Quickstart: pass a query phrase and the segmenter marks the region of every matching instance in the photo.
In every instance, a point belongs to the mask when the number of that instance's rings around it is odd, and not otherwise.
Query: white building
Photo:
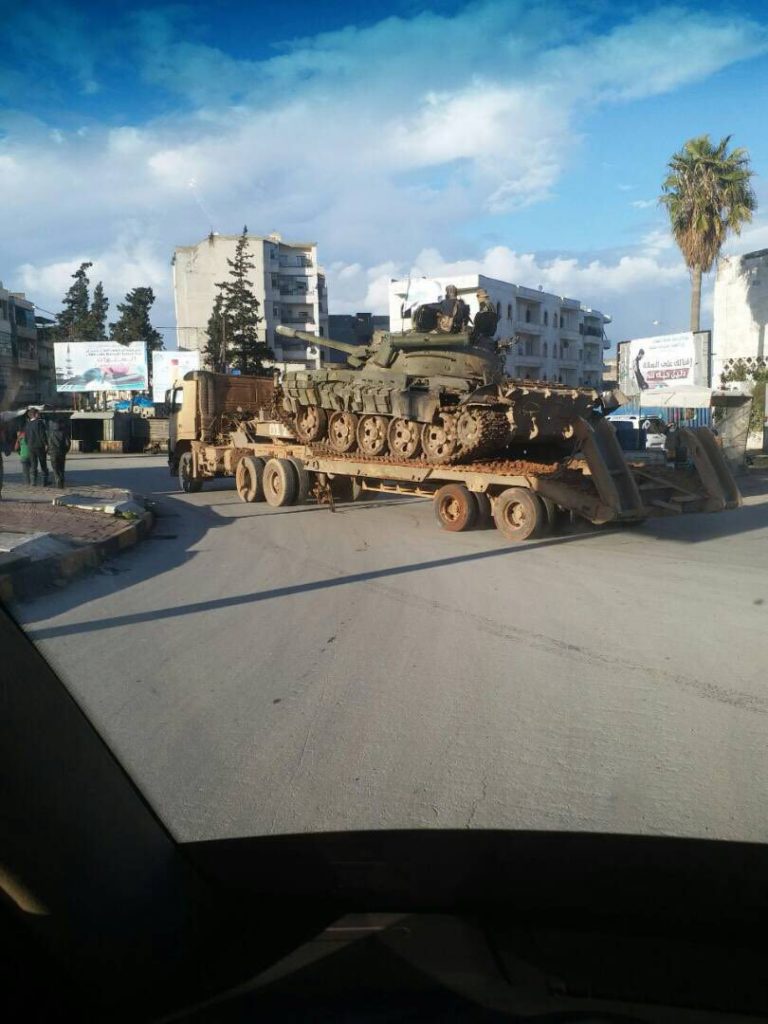
[[[443,295],[448,284],[454,284],[474,315],[478,308],[476,293],[479,288],[485,288],[500,317],[496,335],[497,339],[518,338],[507,354],[507,371],[510,376],[563,383],[573,386],[581,384],[599,386],[604,375],[603,352],[611,343],[605,339],[604,327],[611,317],[582,305],[576,300],[479,275],[449,276],[443,280],[427,279],[391,281],[389,290],[390,322],[392,332],[410,329],[410,320],[401,315],[412,304],[414,295],[433,289]]]
[[[724,256],[718,260],[714,292],[712,375],[713,385],[719,386],[721,375],[730,365],[739,360],[758,365],[765,365],[768,355],[766,340],[766,324],[768,320],[768,248],[739,256]]]
[[[264,319],[259,326],[260,336],[273,350],[278,361],[305,361],[306,342],[289,340],[274,332],[278,324],[289,325],[320,337],[327,336],[328,307],[324,272],[318,265],[316,243],[287,243],[276,233],[266,237],[248,236],[248,249],[254,263],[251,280],[254,293],[260,304],[260,312]],[[172,261],[178,348],[203,350],[207,343],[206,329],[217,293],[217,284],[229,278],[227,259],[233,259],[239,236],[212,233],[197,245],[176,247]],[[328,357],[327,350],[322,350],[324,358]]]

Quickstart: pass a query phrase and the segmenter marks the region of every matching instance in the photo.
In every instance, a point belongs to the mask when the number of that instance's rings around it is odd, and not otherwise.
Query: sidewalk
[[[71,488],[32,487],[16,483],[5,483],[0,504],[0,601],[27,599],[52,586],[56,586],[143,539],[151,528],[153,516],[141,499],[122,489],[93,487]]]

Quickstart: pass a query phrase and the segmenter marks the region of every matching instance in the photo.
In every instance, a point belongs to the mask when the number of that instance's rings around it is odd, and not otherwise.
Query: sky
[[[78,264],[92,260],[91,281],[103,280],[112,310],[131,287],[151,285],[157,296],[153,320],[175,348],[171,258],[175,246],[195,244],[213,230],[223,234],[280,232],[285,240],[316,241],[327,274],[330,312],[386,311],[389,279],[475,272],[578,299],[613,316],[612,341],[688,329],[689,278],[657,200],[667,161],[687,139],[707,132],[714,140],[726,135],[750,152],[759,207],[753,222],[724,246],[729,254],[768,247],[768,134],[764,129],[768,72],[768,9],[761,3],[492,2],[369,0],[365,3],[126,3],[0,3],[4,35],[0,75],[0,281],[26,294],[42,309],[56,312]],[[711,326],[711,275],[704,293],[703,326]]]

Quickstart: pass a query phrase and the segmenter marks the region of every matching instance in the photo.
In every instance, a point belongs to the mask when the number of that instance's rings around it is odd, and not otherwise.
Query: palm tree
[[[743,147],[727,151],[731,136],[726,136],[715,146],[706,134],[691,139],[671,158],[659,201],[666,206],[670,218],[672,233],[690,271],[692,283],[691,308],[691,331],[698,331],[700,327],[701,286],[702,274],[710,270],[729,232],[739,234],[743,225],[751,221],[757,202],[749,180],[752,176],[749,154]]]

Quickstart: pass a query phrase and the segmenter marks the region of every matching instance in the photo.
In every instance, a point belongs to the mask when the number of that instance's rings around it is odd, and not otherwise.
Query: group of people
[[[0,489],[2,485],[2,454],[9,455],[12,449],[18,453],[25,485],[48,486],[50,482],[48,463],[49,457],[55,486],[61,488],[65,486],[65,466],[66,456],[71,446],[64,419],[57,419],[47,423],[40,415],[39,410],[33,407],[28,410],[24,424],[15,434],[15,438],[8,436],[8,431],[4,429],[0,455]]]

